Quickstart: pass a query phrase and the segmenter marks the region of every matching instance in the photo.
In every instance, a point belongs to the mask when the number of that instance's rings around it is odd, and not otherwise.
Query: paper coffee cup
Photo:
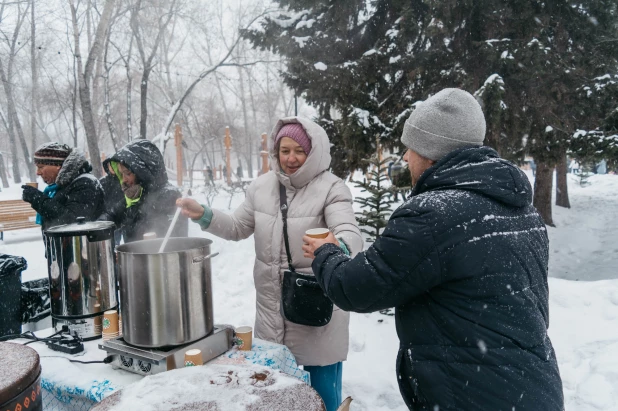
[[[26,185],[33,187],[37,189],[38,189],[38,182],[27,182]]]
[[[95,335],[100,336],[102,335],[102,316],[99,315],[99,316],[94,317],[94,331]]]
[[[235,331],[237,338],[243,342],[238,346],[239,350],[246,351],[250,351],[252,347],[252,327],[248,326],[244,326],[240,327],[237,327]]]
[[[322,239],[327,237],[330,232],[328,228],[313,228],[315,229],[310,229],[305,232],[305,236],[306,235],[313,238],[318,238]]]
[[[97,315],[94,319],[94,331],[96,335],[101,335],[102,333],[102,320],[103,316],[101,315]],[[94,307],[94,312],[96,313],[100,312],[100,304],[95,304]]]
[[[102,324],[103,332],[105,334],[114,334],[118,335],[119,329],[118,314],[117,310],[110,310],[104,312]]]
[[[185,356],[184,361],[185,367],[194,366],[198,366],[203,365],[202,353],[201,350],[197,349],[192,349],[185,352]]]

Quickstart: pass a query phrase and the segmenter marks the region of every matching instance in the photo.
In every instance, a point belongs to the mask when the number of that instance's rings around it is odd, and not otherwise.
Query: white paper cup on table
[[[235,329],[236,336],[241,342],[238,347],[240,351],[250,351],[252,347],[252,327],[248,326],[242,326]]]
[[[94,319],[94,328],[95,334],[100,336],[102,333],[102,315],[97,315]],[[100,304],[94,304],[94,310],[97,314],[100,310]]]
[[[119,329],[118,314],[117,310],[109,310],[104,313],[103,318],[102,325],[103,331],[102,329],[103,340],[107,340],[118,337],[119,333]]]
[[[309,237],[314,238],[322,239],[327,237],[330,232],[328,228],[316,228],[312,229],[306,230],[305,235]]]
[[[190,349],[192,350],[187,350],[185,353],[184,363],[185,367],[194,366],[198,366],[203,365],[203,361],[202,354],[201,350],[197,349]]]

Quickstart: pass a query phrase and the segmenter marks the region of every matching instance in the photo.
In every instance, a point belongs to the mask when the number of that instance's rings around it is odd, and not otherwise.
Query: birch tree
[[[15,25],[12,34],[1,32],[8,49],[8,54],[7,58],[0,57],[0,80],[2,81],[6,99],[7,107],[6,119],[8,125],[7,129],[11,143],[13,175],[15,183],[20,184],[21,180],[17,142],[19,140],[30,180],[33,181],[37,178],[34,166],[26,141],[20,118],[19,118],[13,89],[14,81],[14,64],[17,53],[27,44],[23,42],[18,42],[19,34],[29,10],[29,4],[18,2],[17,3],[5,0],[0,8],[0,20],[4,21],[5,10],[8,5],[12,5],[16,7]]]
[[[114,8],[115,0],[106,0],[103,9],[91,46],[84,65],[81,54],[80,41],[80,33],[78,24],[77,7],[72,0],[68,0],[71,12],[71,20],[73,29],[74,43],[74,51],[76,59],[80,101],[85,133],[92,166],[94,175],[100,177],[103,173],[100,152],[98,144],[98,137],[95,125],[91,96],[91,82],[96,62],[101,56],[107,31],[109,28],[112,12]]]

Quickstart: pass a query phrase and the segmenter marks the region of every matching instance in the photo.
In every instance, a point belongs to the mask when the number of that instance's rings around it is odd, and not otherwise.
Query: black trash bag
[[[14,256],[6,254],[0,254],[0,337],[8,335],[21,334],[21,272],[27,268],[27,261],[22,257]]]
[[[47,278],[24,282],[21,286],[21,322],[24,324],[30,322],[37,322],[51,314],[51,302],[49,292],[49,279]]]

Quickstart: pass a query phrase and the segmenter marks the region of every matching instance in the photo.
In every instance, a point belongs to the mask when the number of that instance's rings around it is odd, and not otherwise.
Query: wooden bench
[[[8,231],[36,227],[40,226],[35,221],[37,212],[32,208],[30,204],[22,200],[5,200],[0,202],[0,240],[3,240],[4,231]]]

